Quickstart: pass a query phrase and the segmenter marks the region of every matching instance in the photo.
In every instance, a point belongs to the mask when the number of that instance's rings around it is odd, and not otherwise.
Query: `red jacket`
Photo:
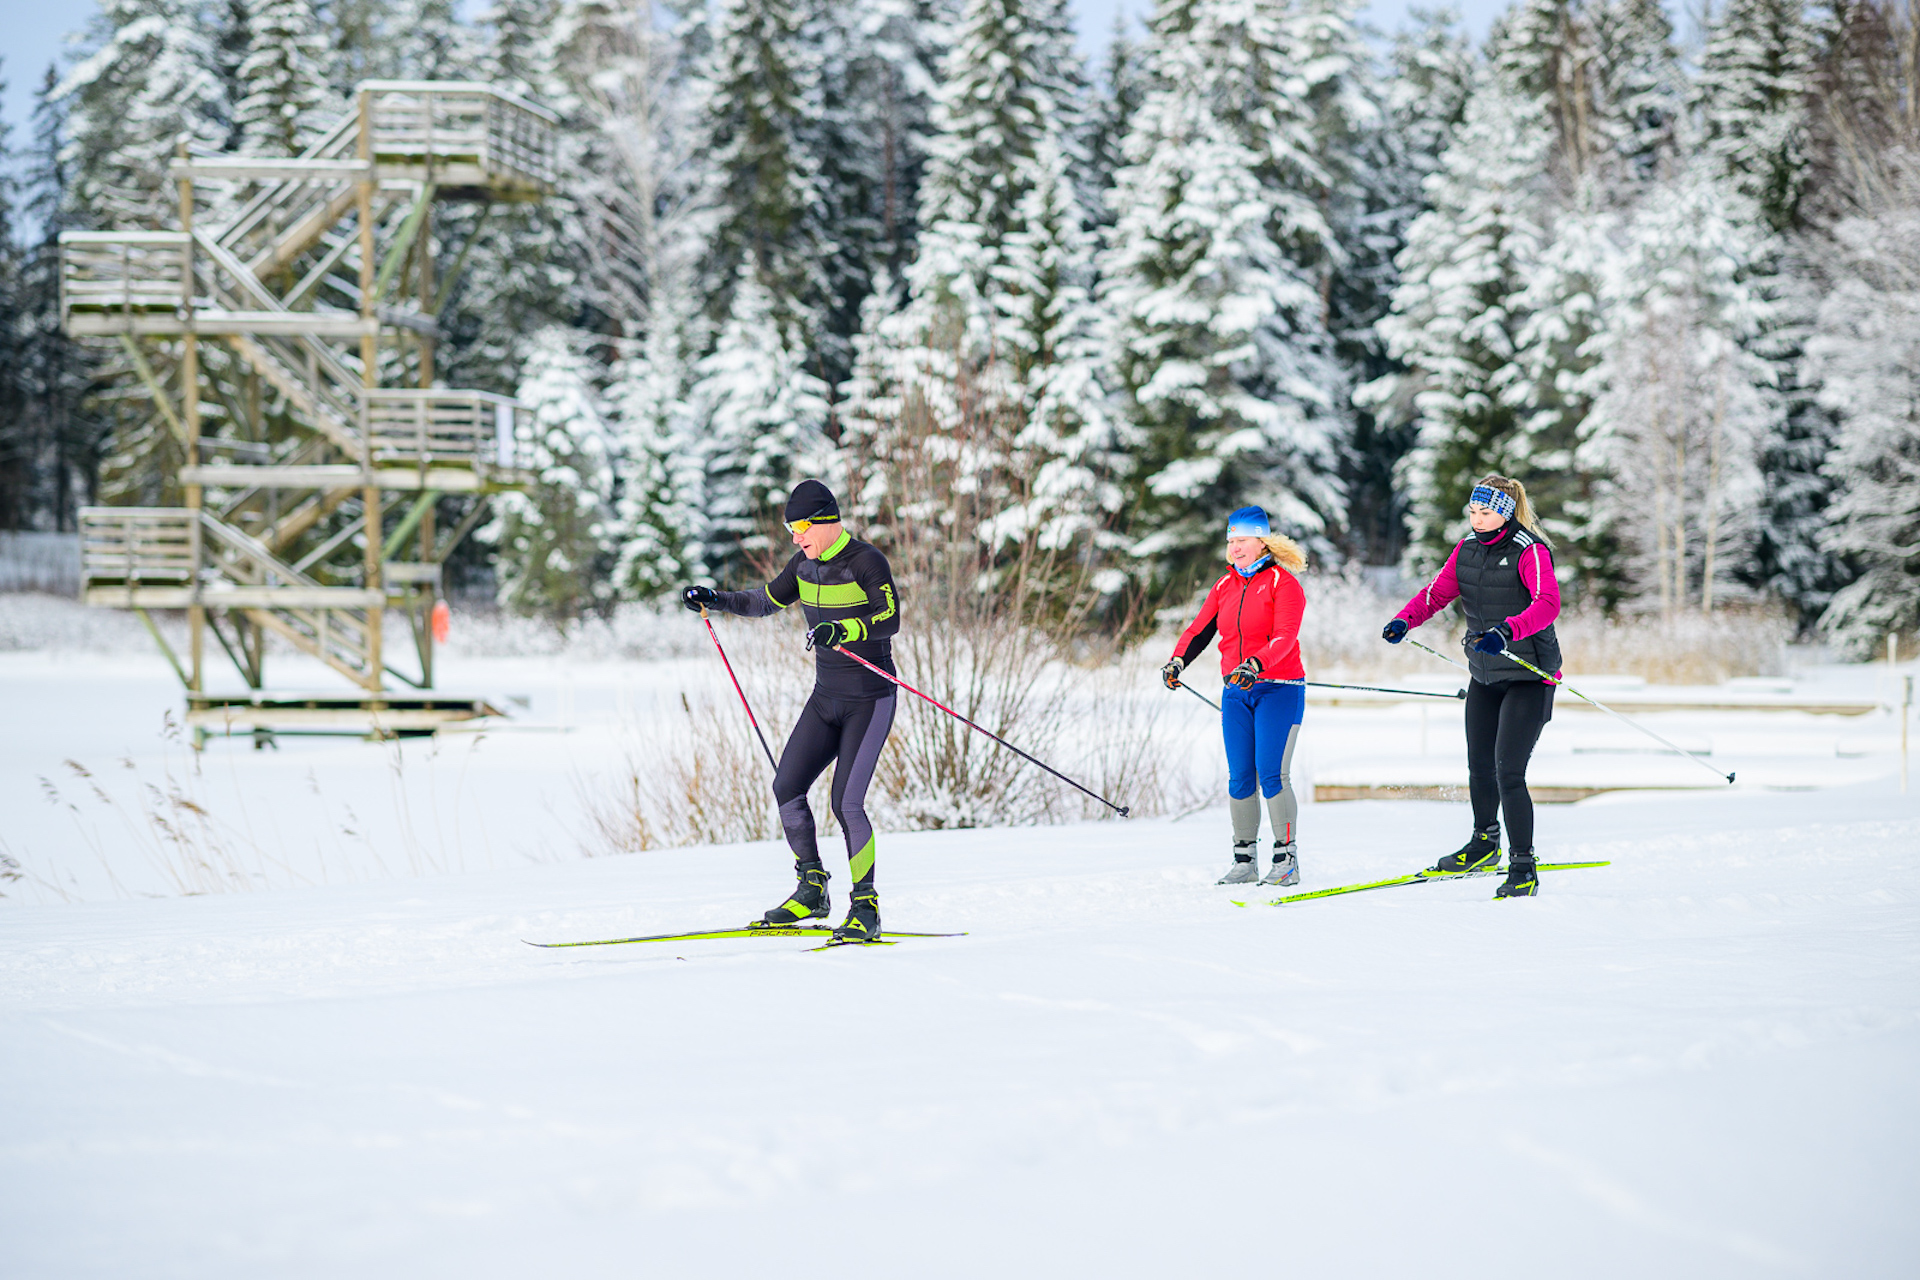
[[[1296,577],[1271,563],[1245,579],[1233,568],[1214,585],[1196,619],[1181,634],[1174,654],[1190,666],[1219,633],[1222,676],[1226,675],[1249,657],[1258,657],[1262,664],[1262,679],[1305,679],[1298,636],[1304,610],[1304,592]]]

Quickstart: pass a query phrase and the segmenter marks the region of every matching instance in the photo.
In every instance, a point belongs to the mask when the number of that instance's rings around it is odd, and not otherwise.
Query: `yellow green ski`
[[[1296,893],[1270,900],[1269,905],[1284,905],[1309,900],[1410,884],[1504,875],[1508,869],[1504,866],[1495,866],[1471,871],[1447,873],[1429,870],[1375,881]],[[1610,866],[1609,861],[1538,863],[1536,869],[1540,872]]]
[[[788,937],[803,938],[831,937],[833,928],[824,926],[751,926],[727,929],[609,939],[563,942],[535,942],[524,940],[529,945],[544,948],[620,945],[639,943],[719,940],[742,938]],[[881,939],[957,937],[966,933],[924,933],[884,930]]]

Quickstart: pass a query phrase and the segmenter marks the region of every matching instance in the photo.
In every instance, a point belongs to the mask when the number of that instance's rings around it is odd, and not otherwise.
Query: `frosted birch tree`
[[[1607,539],[1620,551],[1615,570],[1668,617],[1690,608],[1709,614],[1728,590],[1754,536],[1763,492],[1759,452],[1779,412],[1772,371],[1750,348],[1769,320],[1768,308],[1744,277],[1754,246],[1748,202],[1732,196],[1701,165],[1665,182],[1650,192],[1624,229],[1624,245],[1603,264],[1600,275],[1605,328],[1591,343],[1597,362],[1588,376],[1594,407],[1582,425],[1581,465],[1597,477],[1586,534]]]

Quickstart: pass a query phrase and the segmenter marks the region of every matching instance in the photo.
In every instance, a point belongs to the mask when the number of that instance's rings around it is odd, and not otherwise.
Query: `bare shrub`
[[[975,623],[909,626],[895,643],[896,664],[906,682],[1140,817],[1192,808],[1200,798],[1183,759],[1156,748],[1153,735],[1170,708],[1148,667],[1135,657],[1089,668],[1065,662],[1048,636],[1037,630]],[[725,674],[715,671],[714,688],[685,694],[675,714],[629,729],[620,767],[611,780],[575,775],[575,792],[586,821],[581,843],[590,855],[773,838],[780,833],[765,759]],[[893,831],[1052,823],[1114,816],[1112,811],[916,697],[901,690],[890,740],[882,755],[867,806],[878,828]],[[776,754],[812,686],[812,662],[792,628],[771,619],[759,625],[734,621],[721,638]],[[827,802],[831,768],[818,780],[811,798],[823,847],[836,833]]]
[[[584,847],[588,855],[627,853],[681,845],[743,842],[772,838],[780,828],[772,806],[768,766],[759,744],[737,706],[727,707],[716,694],[681,694],[680,715],[629,744],[611,790],[576,775],[574,788],[589,827]]]

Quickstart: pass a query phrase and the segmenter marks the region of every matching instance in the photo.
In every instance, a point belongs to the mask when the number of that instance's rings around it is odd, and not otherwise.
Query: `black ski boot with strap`
[[[766,912],[756,927],[781,927],[795,925],[808,920],[826,918],[830,913],[829,875],[820,861],[796,861],[797,885],[792,895],[780,905]]]
[[[857,886],[851,896],[850,905],[846,918],[834,931],[830,945],[838,945],[875,942],[880,938],[881,928],[877,892],[870,886]]]
[[[1497,868],[1501,857],[1499,824],[1495,823],[1478,830],[1461,849],[1440,859],[1429,873],[1437,875],[1456,874]]]
[[[1495,899],[1525,896],[1536,896],[1538,891],[1537,868],[1534,852],[1530,851],[1515,851],[1510,858],[1507,879],[1495,889]]]

